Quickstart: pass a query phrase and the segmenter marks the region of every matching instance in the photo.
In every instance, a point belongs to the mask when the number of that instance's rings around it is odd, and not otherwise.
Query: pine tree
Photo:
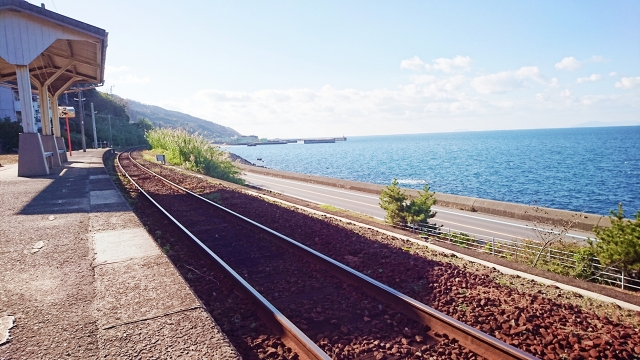
[[[590,241],[596,255],[604,266],[617,266],[625,272],[640,269],[640,209],[635,215],[635,221],[630,221],[624,218],[624,214],[622,204],[619,204],[618,211],[611,211],[611,227],[605,228],[594,228],[594,232],[599,241],[596,242]]]
[[[406,207],[406,219],[409,224],[421,224],[427,223],[429,219],[434,217],[436,213],[431,211],[431,207],[435,204],[436,200],[433,192],[431,192],[428,183],[423,188],[423,192],[419,193],[419,197],[412,199],[410,203]]]
[[[408,197],[405,191],[398,187],[397,179],[394,179],[391,185],[383,189],[380,195],[380,202],[379,204],[382,209],[386,211],[385,219],[388,224],[402,224],[406,223],[406,219],[405,210]]]
[[[402,225],[407,224],[411,225],[427,223],[429,219],[435,217],[435,212],[431,212],[431,207],[435,204],[436,200],[427,183],[423,188],[423,192],[419,192],[419,196],[408,202],[409,197],[404,190],[399,187],[396,179],[394,179],[391,185],[386,187],[381,193],[380,198],[380,207],[386,211],[385,220],[391,224],[398,224]]]

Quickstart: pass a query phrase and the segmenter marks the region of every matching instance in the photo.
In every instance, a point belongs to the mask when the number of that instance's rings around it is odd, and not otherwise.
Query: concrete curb
[[[531,214],[534,206],[491,200],[441,193],[435,193],[437,205],[457,209],[499,216],[532,222],[536,218]],[[341,188],[379,195],[385,186],[375,184],[311,175],[301,174],[235,163],[241,170],[263,175]],[[611,225],[610,220],[607,216],[547,208],[541,208],[543,213],[536,216],[544,222],[551,225],[559,224],[577,215],[578,219],[573,228],[580,230],[591,232],[594,227],[607,227]],[[413,197],[418,195],[418,190],[406,189],[407,194]]]

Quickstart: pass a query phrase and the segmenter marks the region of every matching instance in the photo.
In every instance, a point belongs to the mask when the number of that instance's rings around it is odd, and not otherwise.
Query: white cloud
[[[640,86],[640,76],[638,77],[624,77],[619,80],[621,81],[616,82],[615,85],[616,88],[629,89]]]
[[[425,69],[425,63],[417,56],[415,56],[411,58],[410,59],[402,60],[400,65],[401,69],[407,69],[416,71],[420,71]]]
[[[456,92],[468,82],[468,78],[462,75],[456,75],[443,78],[431,77],[424,75],[426,76],[420,76],[413,78],[415,85],[423,85],[419,88],[422,94],[429,96],[433,96],[437,98],[440,98],[451,95],[450,92]]]
[[[421,72],[409,73],[408,81],[394,88],[376,88],[369,90],[338,88],[327,85],[317,88],[269,89],[255,91],[228,91],[221,89],[202,89],[191,96],[161,102],[156,104],[229,126],[243,133],[271,137],[296,137],[384,134],[466,130],[510,129],[519,128],[570,126],[578,121],[598,120],[604,114],[614,114],[620,121],[638,118],[637,93],[633,91],[617,91],[615,95],[594,95],[572,94],[571,90],[561,87],[558,78],[546,78],[537,66],[528,66],[513,70],[475,76],[460,72],[470,66],[469,58],[437,60],[426,64],[417,56],[401,62],[401,68]],[[618,87],[629,88],[640,85],[640,77],[620,79]],[[137,78],[126,73],[120,73],[123,81],[149,81],[148,78]],[[590,81],[603,79],[605,75],[595,74],[583,79]],[[519,93],[515,91],[524,87],[532,90]],[[498,97],[493,94],[512,92],[514,93]]]
[[[586,61],[597,63],[609,62],[610,60],[603,57],[604,56],[599,56],[593,55]]]
[[[615,76],[619,76],[620,74],[616,72],[611,72],[610,71],[609,76],[613,77]]]
[[[526,80],[532,80],[539,83],[545,84],[549,83],[541,73],[537,66],[533,66],[531,67],[523,67],[516,71],[506,71],[493,74],[476,77],[471,81],[471,85],[479,94],[487,94],[504,93],[526,87]]]
[[[509,91],[523,87],[524,85],[521,80],[517,79],[513,74],[513,72],[502,72],[494,74],[487,75],[474,78],[471,82],[472,87],[479,93],[483,94],[500,93],[505,93]]]
[[[555,64],[555,67],[560,70],[565,70],[572,71],[580,68],[584,65],[579,61],[573,57],[565,57],[559,62]]]
[[[432,64],[425,64],[417,55],[409,59],[402,60],[400,65],[401,69],[407,69],[416,71],[429,70],[438,70],[447,73],[455,71],[469,71],[472,61],[469,56],[461,56],[459,55],[452,59],[442,58],[435,59]]]
[[[441,58],[434,60],[433,65],[431,65],[431,69],[440,70],[448,73],[449,72],[460,69],[460,70],[469,71],[472,61],[469,56],[461,56],[459,55],[452,59]]]
[[[148,77],[139,77],[131,74],[128,74],[120,76],[114,80],[111,80],[110,83],[115,84],[144,84],[150,82],[150,78]]]
[[[599,74],[592,74],[591,76],[587,77],[578,78],[576,82],[578,83],[576,84],[582,84],[586,82],[594,82],[602,80],[602,76]]]
[[[190,103],[183,101],[166,101],[164,105],[177,110],[188,109],[192,115],[215,121],[232,127],[243,133],[259,133],[268,136],[330,136],[342,133],[344,126],[348,126],[357,130],[370,132],[396,125],[402,127],[399,123],[406,121],[420,122],[425,120],[425,115],[441,117],[458,116],[479,111],[484,107],[493,107],[481,99],[467,95],[468,79],[462,75],[453,75],[422,84],[412,83],[401,86],[396,89],[375,89],[366,91],[353,89],[336,89],[328,84],[318,89],[263,90],[251,92],[226,91],[215,89],[203,89],[193,96]],[[394,130],[379,130],[378,134]]]
[[[427,84],[436,82],[439,78],[433,75],[426,75],[420,74],[422,75],[414,75],[410,77],[410,78],[413,83],[420,84]]]
[[[407,133],[416,132],[452,131],[459,129],[480,130],[495,129],[568,126],[578,117],[581,121],[595,120],[604,113],[616,112],[621,119],[637,118],[637,97],[630,93],[617,96],[574,95],[569,89],[554,91],[548,88],[532,96],[517,97],[513,96],[496,98],[477,94],[473,90],[472,79],[459,74],[420,84],[410,83],[391,89],[379,88],[370,90],[340,89],[327,85],[316,89],[304,88],[284,90],[268,89],[244,92],[215,89],[202,89],[191,97],[156,104],[232,127],[242,133],[271,137],[324,136]],[[532,70],[522,70],[519,76],[531,76]],[[587,115],[582,111],[587,105],[589,109]],[[512,71],[512,80],[518,71]]]
[[[124,72],[129,70],[129,67],[127,66],[118,66],[120,67],[112,66],[107,66],[109,65],[105,66],[105,72],[107,73],[111,73]]]
[[[547,94],[539,93],[535,95],[536,100],[543,102],[549,100],[549,96]]]
[[[105,66],[105,79],[108,84],[144,84],[150,82],[150,77],[141,77],[130,73],[130,68],[127,66]]]

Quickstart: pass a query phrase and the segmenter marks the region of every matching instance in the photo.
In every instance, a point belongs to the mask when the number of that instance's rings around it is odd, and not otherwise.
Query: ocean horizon
[[[523,204],[531,204],[560,209],[606,215],[623,202],[626,217],[630,217],[640,210],[640,126],[617,126],[613,127],[582,127],[547,129],[475,131],[395,135],[348,136],[347,141],[323,144],[300,144],[223,147],[228,151],[238,155],[255,164],[274,169],[386,185],[396,178],[402,187],[421,190],[428,183],[432,191]]]

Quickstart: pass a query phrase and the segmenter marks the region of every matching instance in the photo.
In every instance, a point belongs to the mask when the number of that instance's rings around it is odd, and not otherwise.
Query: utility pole
[[[91,111],[93,130],[93,136],[94,140],[93,147],[95,149],[98,147],[97,140],[96,125],[95,120],[95,116],[94,105],[95,104],[91,103]]]
[[[113,149],[112,136],[111,120],[111,116],[110,114],[108,115],[109,123],[110,136],[110,140],[109,144],[111,148],[112,147]]]

